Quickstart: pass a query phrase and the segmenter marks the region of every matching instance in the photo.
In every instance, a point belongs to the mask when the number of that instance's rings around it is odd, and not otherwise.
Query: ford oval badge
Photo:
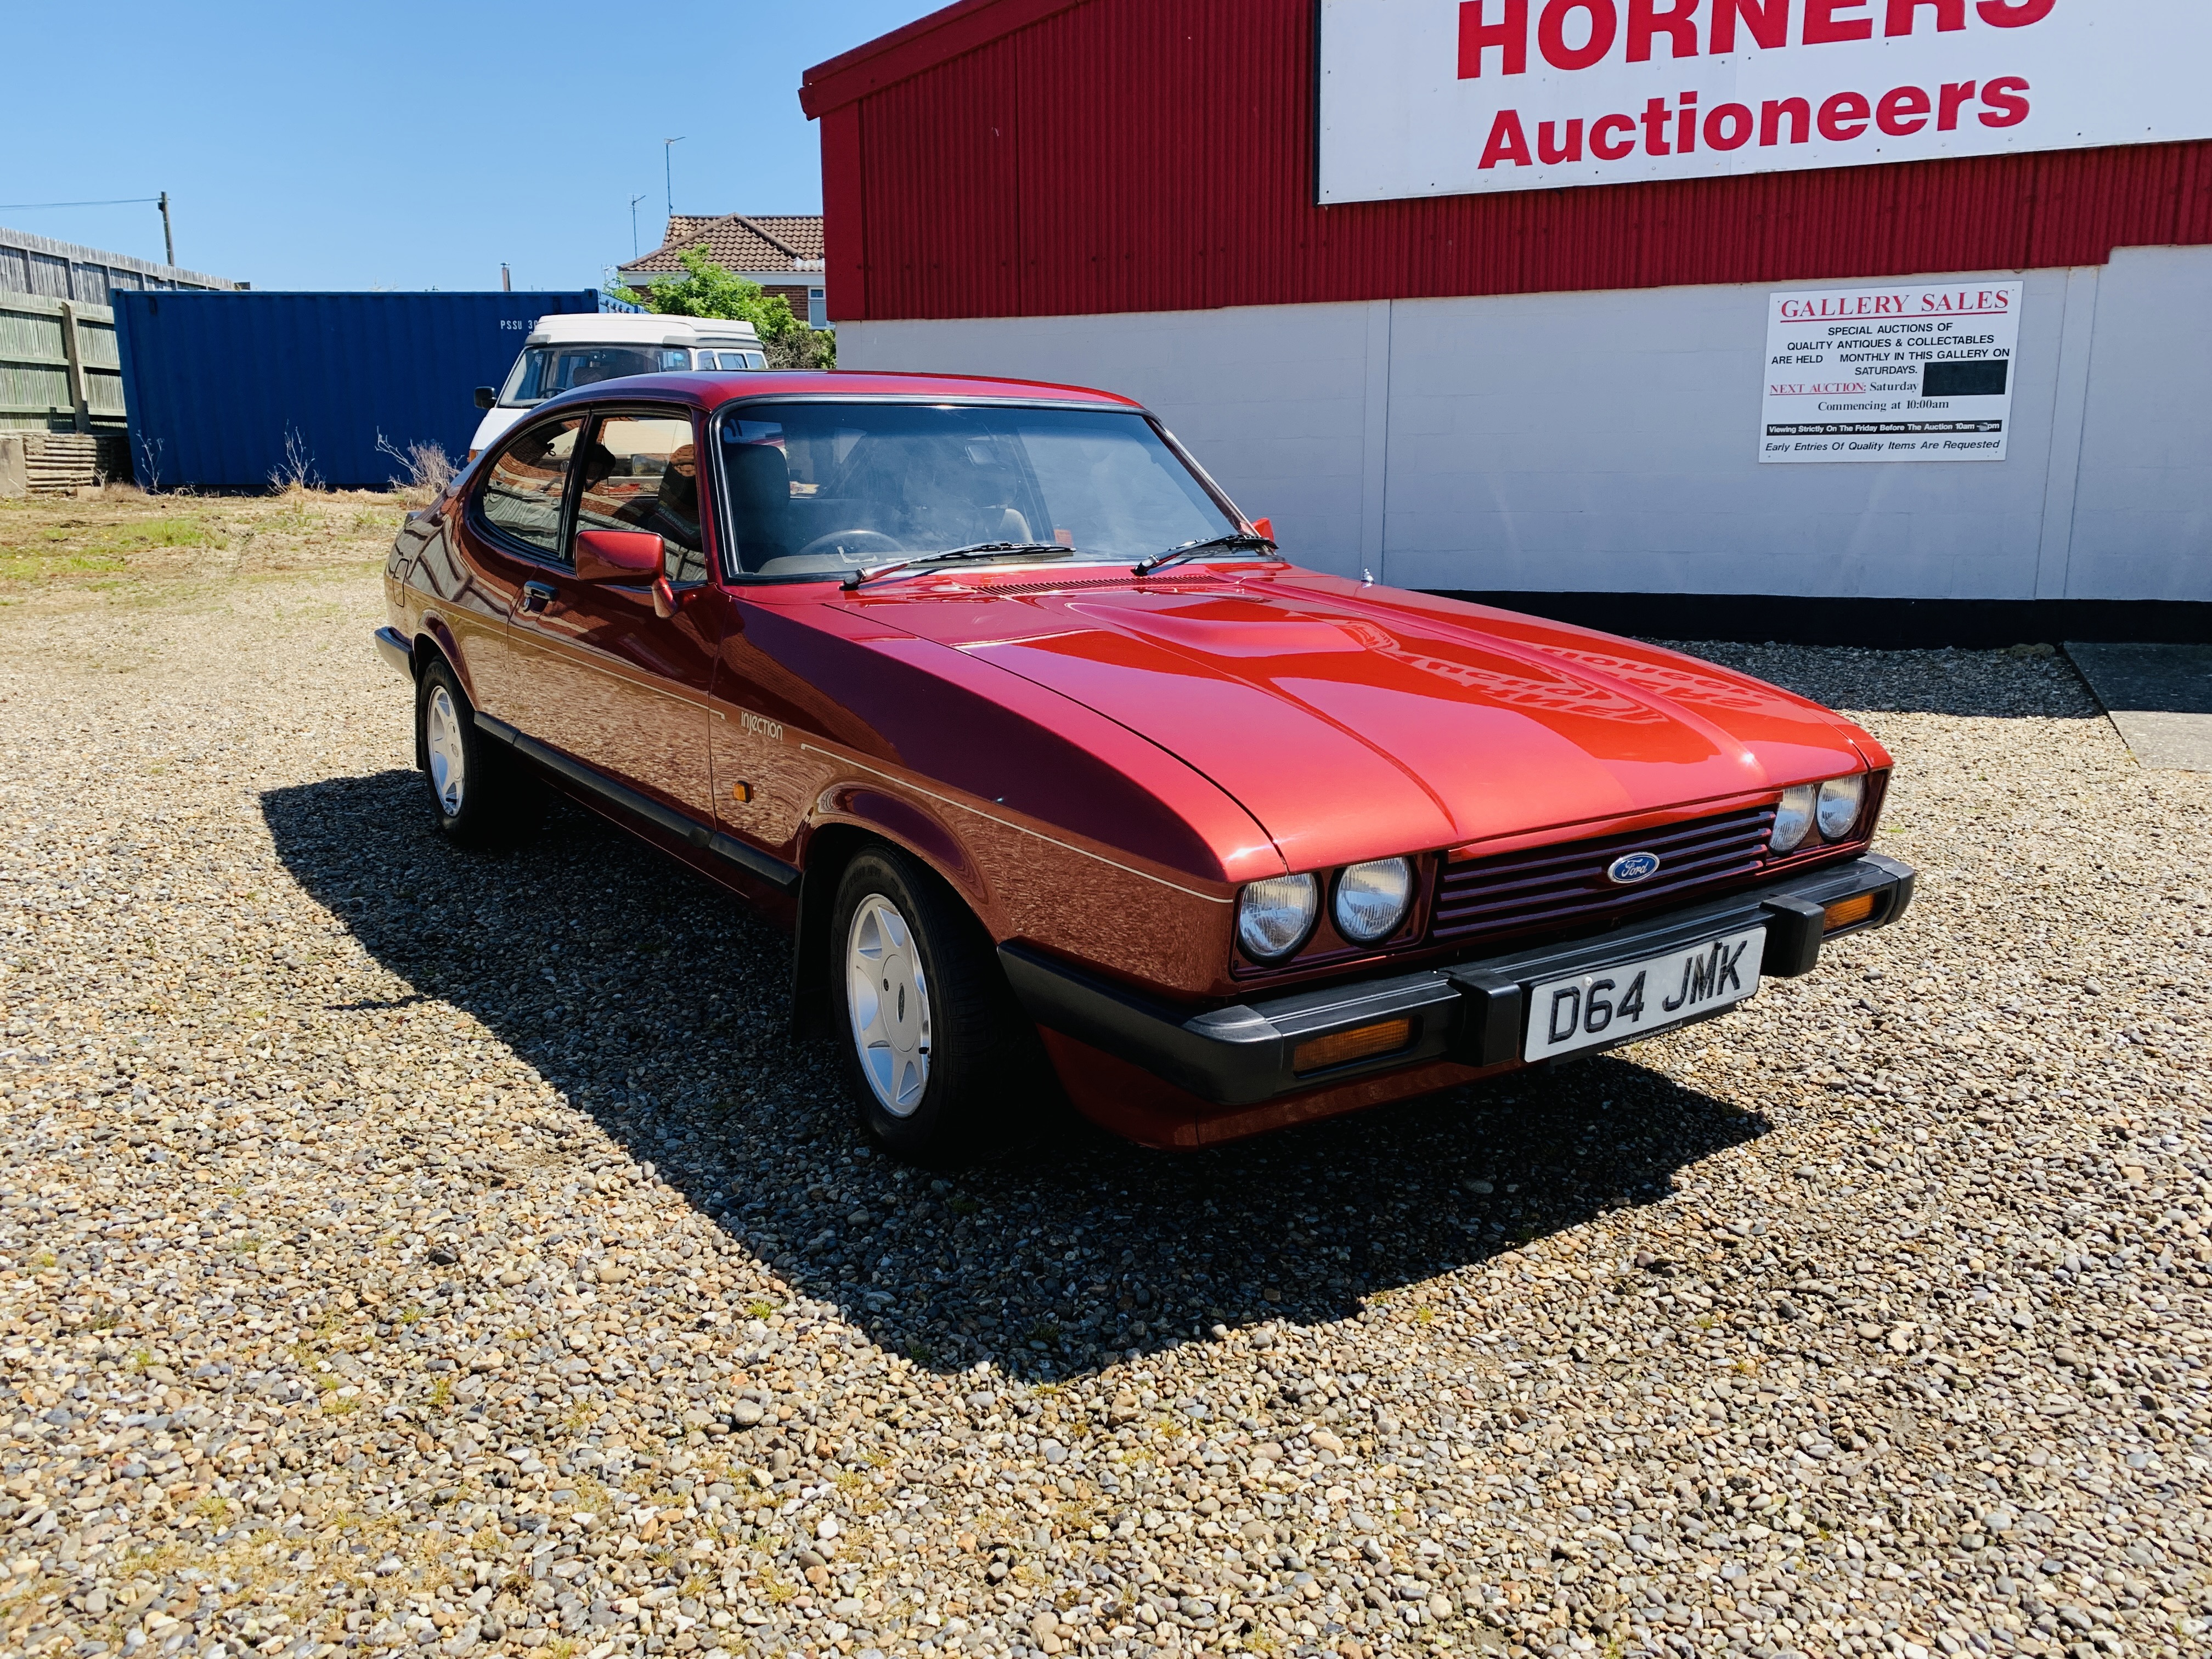
[[[1619,885],[1636,884],[1648,879],[1661,869],[1662,861],[1658,856],[1648,852],[1636,852],[1619,857],[1607,866],[1606,873],[1609,881]]]

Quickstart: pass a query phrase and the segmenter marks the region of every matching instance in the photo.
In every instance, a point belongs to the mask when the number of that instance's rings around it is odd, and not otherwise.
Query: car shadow
[[[1051,1381],[1231,1328],[1334,1322],[1358,1313],[1364,1297],[1424,1280],[1603,1213],[1662,1198],[1683,1167],[1765,1133],[1764,1119],[1610,1055],[1195,1153],[1148,1152],[1066,1117],[1036,1146],[953,1179],[908,1169],[872,1150],[859,1130],[830,1039],[794,1039],[786,1023],[788,943],[737,900],[584,811],[560,804],[529,845],[495,856],[462,851],[434,832],[416,774],[396,770],[268,791],[261,805],[278,854],[295,878],[413,991],[389,1003],[332,1003],[333,1013],[439,1000],[474,1017],[798,1293],[830,1304],[878,1343],[945,1372],[988,1359],[1024,1380]]]

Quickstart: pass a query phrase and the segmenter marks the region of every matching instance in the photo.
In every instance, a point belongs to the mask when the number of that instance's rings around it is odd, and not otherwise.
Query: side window
[[[567,482],[582,422],[570,419],[534,427],[510,443],[489,466],[478,504],[484,519],[499,531],[551,557],[561,556],[560,520]]]
[[[701,525],[696,452],[689,416],[617,415],[602,417],[583,457],[576,528],[632,529],[659,532],[668,548],[667,574],[673,581],[702,581],[706,575]]]

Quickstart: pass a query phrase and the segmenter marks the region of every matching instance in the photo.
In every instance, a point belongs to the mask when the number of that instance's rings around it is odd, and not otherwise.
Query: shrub
[[[775,368],[829,369],[836,367],[835,331],[813,329],[797,318],[782,295],[769,295],[762,286],[712,261],[702,246],[679,253],[687,274],[682,277],[660,276],[637,299],[654,313],[745,321],[751,324],[763,342],[768,362]]]

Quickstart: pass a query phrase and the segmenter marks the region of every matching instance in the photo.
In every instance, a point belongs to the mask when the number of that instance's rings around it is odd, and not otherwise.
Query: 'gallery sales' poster
[[[2023,285],[2018,282],[1780,292],[1771,295],[1759,444],[1762,462],[2003,460],[2007,453]]]

